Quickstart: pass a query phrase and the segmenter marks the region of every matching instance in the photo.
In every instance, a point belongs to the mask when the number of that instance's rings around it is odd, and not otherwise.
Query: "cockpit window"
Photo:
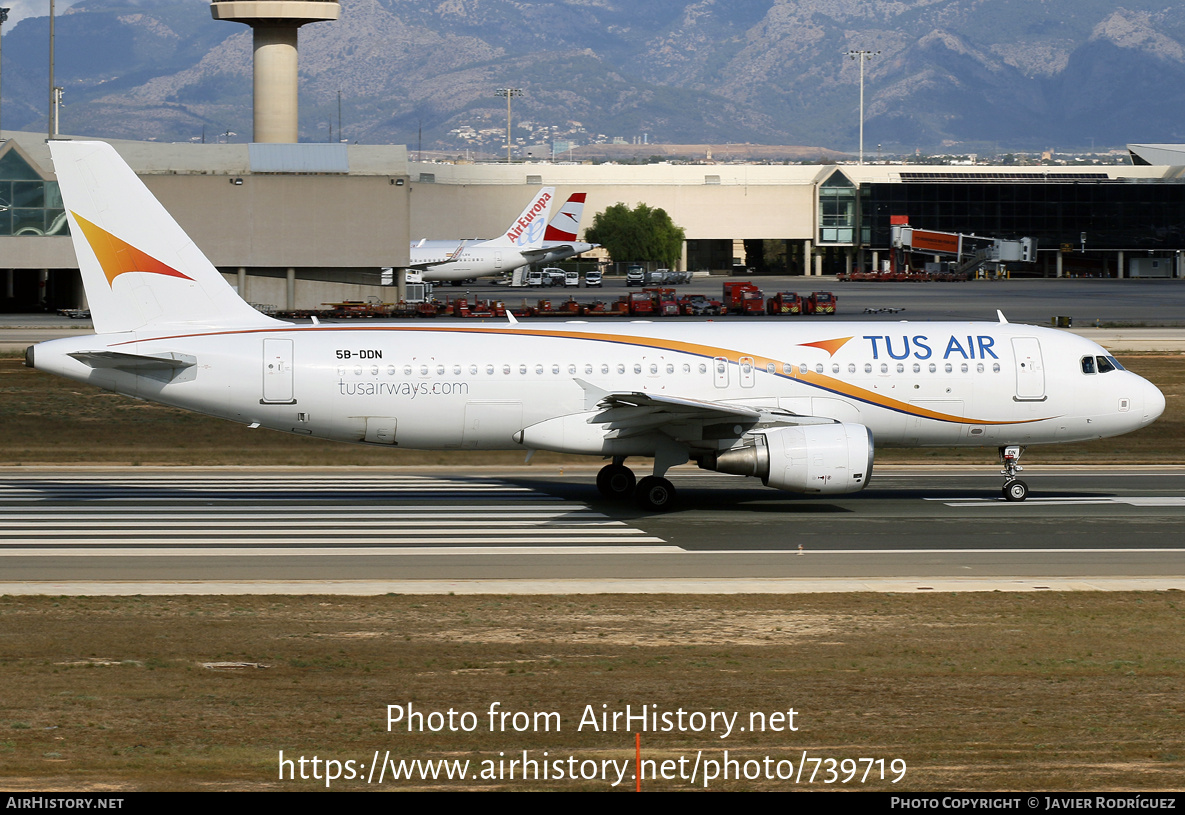
[[[1117,370],[1123,371],[1126,370],[1119,362],[1115,357],[1108,355],[1106,358],[1114,367]]]
[[[1086,356],[1081,359],[1081,366],[1083,374],[1094,374],[1096,373],[1094,357]]]
[[[1104,356],[1098,356],[1097,361],[1098,369],[1099,373],[1104,373],[1115,370],[1115,366],[1111,364],[1108,357]]]

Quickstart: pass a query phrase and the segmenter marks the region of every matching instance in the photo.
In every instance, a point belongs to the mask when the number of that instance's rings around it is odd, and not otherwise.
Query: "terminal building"
[[[1000,166],[677,164],[632,165],[423,163],[410,161],[405,147],[328,144],[163,144],[110,140],[113,145],[247,301],[284,308],[311,308],[324,302],[373,296],[395,300],[390,270],[407,266],[411,239],[484,239],[501,233],[541,184],[557,187],[557,201],[579,191],[588,194],[583,226],[590,225],[594,214],[617,202],[662,207],[685,232],[683,269],[820,276],[883,266],[891,254],[890,220],[904,215],[915,228],[1013,240],[1028,236],[1038,243],[1033,263],[1011,265],[1011,272],[1036,276],[1185,277],[1185,146],[1132,144],[1133,165],[1100,167]],[[0,312],[36,311],[85,305],[44,134],[0,133]]]

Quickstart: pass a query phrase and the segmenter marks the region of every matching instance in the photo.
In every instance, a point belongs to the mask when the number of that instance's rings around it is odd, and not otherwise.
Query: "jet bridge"
[[[954,264],[951,271],[957,275],[977,274],[984,270],[999,271],[1008,262],[1032,262],[1035,258],[1037,240],[1026,237],[1019,240],[1009,240],[959,233],[953,233],[916,229],[905,223],[893,223],[891,229],[891,243],[893,250],[894,271],[906,271],[912,266],[906,257],[906,253],[920,252],[929,255],[954,256]]]

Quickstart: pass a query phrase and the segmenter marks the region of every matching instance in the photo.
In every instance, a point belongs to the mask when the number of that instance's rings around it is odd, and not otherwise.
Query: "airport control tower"
[[[297,37],[299,27],[310,22],[339,20],[341,8],[337,0],[215,0],[210,4],[213,19],[245,23],[253,28],[254,72],[253,106],[254,110],[253,141],[263,143],[296,143],[298,130],[298,102]]]

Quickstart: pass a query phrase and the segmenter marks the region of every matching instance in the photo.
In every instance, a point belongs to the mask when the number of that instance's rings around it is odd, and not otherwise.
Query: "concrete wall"
[[[410,186],[393,184],[388,177],[362,176],[244,175],[239,186],[229,176],[149,175],[142,179],[216,266],[372,267],[399,266],[409,262]]]

